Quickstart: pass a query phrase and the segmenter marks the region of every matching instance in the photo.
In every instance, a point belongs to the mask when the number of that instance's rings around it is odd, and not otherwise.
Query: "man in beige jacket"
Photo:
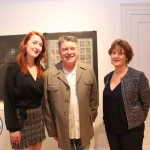
[[[76,37],[71,36],[61,36],[58,41],[59,53],[62,60],[54,66],[45,71],[45,77],[43,109],[47,131],[49,136],[55,138],[58,142],[58,147],[63,150],[89,150],[90,145],[90,141],[94,134],[93,127],[93,123],[97,115],[98,101],[98,90],[97,83],[94,72],[92,66],[88,65],[77,60],[79,52],[77,44],[78,44]]]

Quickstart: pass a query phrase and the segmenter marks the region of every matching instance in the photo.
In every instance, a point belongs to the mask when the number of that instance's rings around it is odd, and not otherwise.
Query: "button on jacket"
[[[45,118],[46,127],[48,132],[48,135],[51,137],[57,136],[58,138],[58,147],[64,150],[70,150],[69,126],[69,122],[68,118],[70,103],[70,87],[65,75],[64,75],[62,67],[62,62],[59,62],[59,63],[52,67],[48,69],[45,73],[45,80],[44,87],[45,91],[44,94],[43,107],[43,111]],[[94,72],[92,66],[83,63],[77,60],[76,88],[79,107],[80,129],[80,135],[82,140],[82,144],[84,145],[89,143],[92,138],[94,134],[93,127],[93,122],[94,122],[97,115],[98,101],[98,90],[97,83]],[[65,111],[65,116],[64,114]]]
[[[148,80],[143,72],[135,70],[135,69],[129,67],[127,74],[121,79],[121,87],[123,99],[125,109],[128,125],[128,129],[130,129],[136,127],[140,125],[144,122],[147,117],[150,105],[150,89],[149,85]],[[105,76],[104,81],[105,85],[107,85],[114,71],[111,72]]]

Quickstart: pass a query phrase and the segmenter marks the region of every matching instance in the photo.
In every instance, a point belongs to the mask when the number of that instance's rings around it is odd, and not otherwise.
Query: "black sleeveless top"
[[[107,129],[117,134],[123,134],[127,133],[128,129],[127,119],[126,116],[123,100],[121,88],[121,81],[111,92],[110,85],[110,80],[109,82],[105,87],[103,93],[103,116],[104,122],[106,129]]]

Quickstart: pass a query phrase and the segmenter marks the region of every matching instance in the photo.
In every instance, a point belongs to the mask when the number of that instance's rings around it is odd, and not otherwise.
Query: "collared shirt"
[[[71,95],[70,96],[70,101],[69,116],[69,135],[70,139],[79,139],[80,137],[80,129],[79,114],[79,109],[77,96],[76,89],[76,69],[75,69],[70,73],[64,69],[63,70],[65,75],[70,86]]]

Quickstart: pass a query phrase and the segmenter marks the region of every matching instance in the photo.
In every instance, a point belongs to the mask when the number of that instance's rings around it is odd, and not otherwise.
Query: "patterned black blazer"
[[[139,71],[129,67],[127,74],[121,79],[121,87],[123,99],[124,104],[125,108],[128,125],[128,129],[130,129],[136,127],[140,125],[144,122],[147,117],[150,105],[150,89],[149,85],[148,80],[143,72]],[[112,71],[104,77],[104,82],[106,86],[114,71]]]

